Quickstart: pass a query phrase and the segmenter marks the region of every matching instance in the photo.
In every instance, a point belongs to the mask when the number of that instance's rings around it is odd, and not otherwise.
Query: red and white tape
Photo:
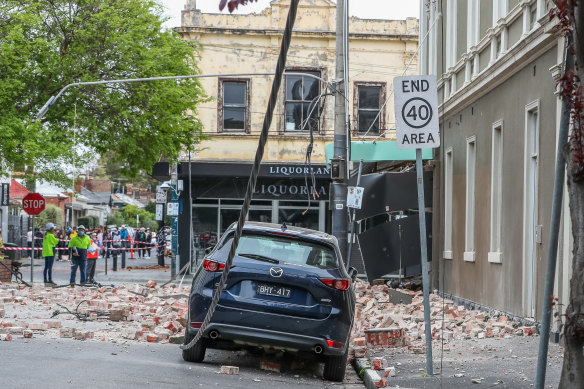
[[[30,250],[38,251],[42,250],[42,247],[35,247],[34,249],[30,247],[3,247],[5,248],[0,248],[0,252],[1,250],[12,251],[32,251]],[[99,249],[104,249],[112,251],[115,250],[125,250],[123,251],[132,250],[136,250],[136,248],[127,247],[127,248],[121,247],[123,248],[113,248],[111,247],[107,248],[103,248],[103,247]],[[139,249],[147,249],[152,248],[163,247],[168,246],[165,244],[161,244],[163,245],[155,245],[150,247],[138,248]],[[61,250],[68,251],[69,249],[70,248],[64,247],[62,248],[54,247],[54,250]]]

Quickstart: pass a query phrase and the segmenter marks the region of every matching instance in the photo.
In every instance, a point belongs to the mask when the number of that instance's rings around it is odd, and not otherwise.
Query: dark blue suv
[[[269,350],[281,350],[315,355],[325,363],[324,378],[333,381],[343,381],[346,366],[349,338],[354,316],[355,296],[352,284],[355,272],[350,268],[351,276],[344,268],[336,238],[318,231],[275,224],[248,222],[244,228],[226,285],[209,325],[200,341],[191,349],[183,350],[183,357],[186,361],[199,362],[203,360],[207,348],[230,348],[259,347]],[[189,299],[189,318],[185,335],[185,345],[191,341],[202,324],[224,267],[233,237],[236,225],[232,225],[211,252],[207,254],[195,274]]]

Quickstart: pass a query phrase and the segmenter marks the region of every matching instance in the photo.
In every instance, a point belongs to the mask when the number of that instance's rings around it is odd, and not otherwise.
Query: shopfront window
[[[283,207],[278,210],[278,224],[286,223],[286,225],[312,229],[319,230],[319,209],[310,209],[304,213],[307,208],[297,207],[291,208]]]
[[[200,249],[205,249],[216,243],[217,239],[217,215],[218,207],[194,207],[192,215],[193,219],[193,231],[195,248]]]

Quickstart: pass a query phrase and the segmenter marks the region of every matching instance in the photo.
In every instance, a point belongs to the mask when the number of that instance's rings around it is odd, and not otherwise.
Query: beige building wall
[[[259,14],[241,15],[201,13],[196,7],[196,0],[188,0],[182,13],[181,27],[177,30],[184,40],[199,42],[202,48],[199,65],[202,74],[269,73],[274,72],[288,12],[289,1],[277,0]],[[352,140],[387,140],[395,138],[395,124],[391,88],[393,76],[417,73],[418,20],[414,18],[403,20],[369,20],[350,18],[349,98],[352,127],[356,131],[355,83],[362,82],[382,83],[383,89],[381,105],[387,99],[382,115],[380,132],[363,136],[354,131]],[[249,131],[236,133],[222,132],[219,128],[220,85],[218,78],[205,78],[200,81],[212,101],[199,105],[199,116],[210,139],[203,142],[195,158],[199,160],[248,161],[253,159],[262,125],[273,76],[248,76],[249,80]],[[300,4],[286,66],[294,71],[319,70],[323,79],[329,82],[335,78],[335,38],[336,4],[327,0],[302,0]],[[268,162],[303,163],[309,137],[308,131],[285,131],[283,82],[279,101],[274,114],[264,160]],[[315,135],[312,163],[325,163],[324,145],[333,142],[333,96],[326,96],[321,117],[321,128]],[[321,92],[325,89],[321,83]]]

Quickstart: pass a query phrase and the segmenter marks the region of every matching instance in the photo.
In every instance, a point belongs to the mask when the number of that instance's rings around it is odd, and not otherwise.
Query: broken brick
[[[220,371],[221,374],[234,375],[238,375],[239,373],[239,367],[235,366],[221,366]]]
[[[279,363],[270,361],[260,361],[260,369],[269,371],[278,372],[278,374],[281,370],[281,366]]]

